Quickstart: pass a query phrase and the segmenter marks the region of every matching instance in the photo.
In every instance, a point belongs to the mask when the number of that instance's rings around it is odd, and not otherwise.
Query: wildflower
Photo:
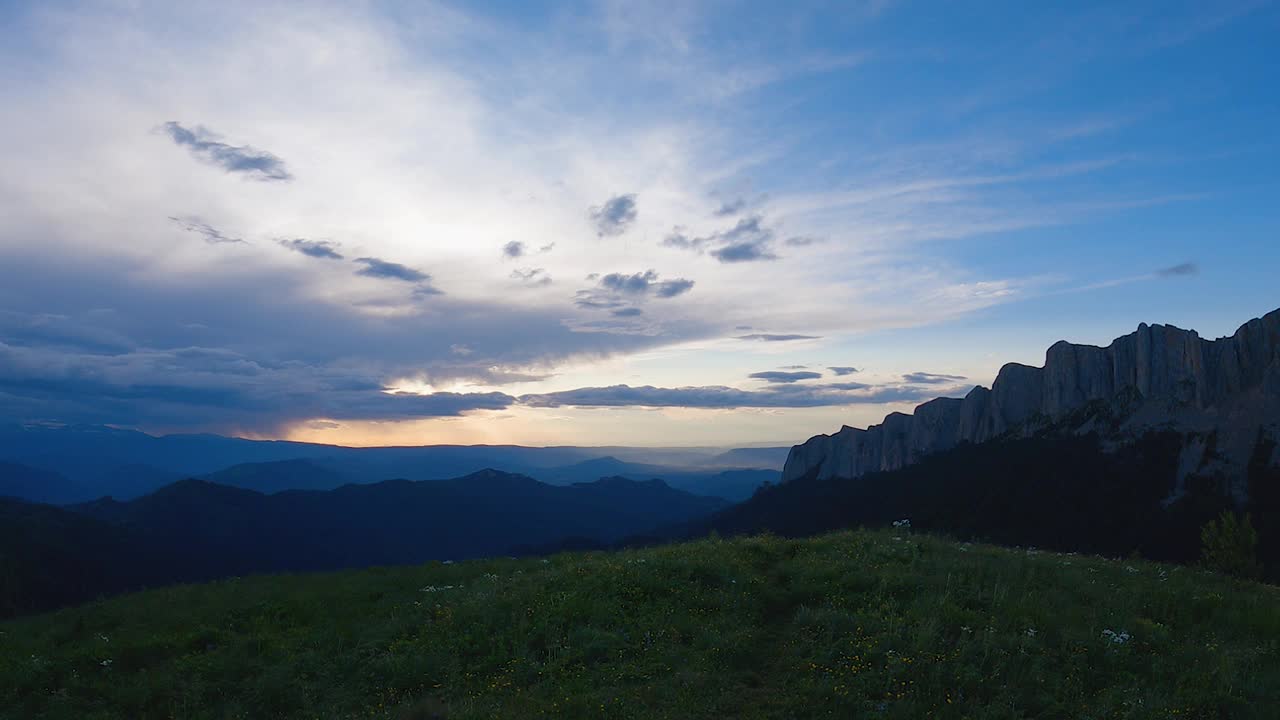
[[[912,526],[909,519],[902,519],[900,520],[893,521],[892,526],[895,528],[904,528],[908,529]]]
[[[1137,573],[1138,569],[1132,566],[1125,566],[1125,570],[1130,573]]]
[[[1029,637],[1034,637],[1036,636],[1037,632],[1034,628],[1028,628],[1026,631],[1026,635]]]
[[[98,637],[104,642],[109,642],[109,639],[105,634],[99,633]]]
[[[454,560],[445,560],[441,562],[443,563],[441,564],[448,565],[454,564]]]
[[[1117,633],[1109,629],[1107,629],[1102,632],[1102,636],[1113,643],[1122,645],[1128,642],[1131,638],[1130,634],[1126,632]]]
[[[113,661],[109,659],[105,659],[100,662],[101,666],[105,668],[110,667]]]
[[[545,564],[549,564],[549,559],[543,558],[541,561],[541,563]]]

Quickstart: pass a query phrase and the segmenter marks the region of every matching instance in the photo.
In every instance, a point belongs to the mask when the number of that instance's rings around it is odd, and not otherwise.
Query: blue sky
[[[857,3],[155,3],[0,3],[0,128],[10,143],[0,173],[0,421],[103,422],[158,432],[205,431],[359,444],[459,442],[686,445],[789,443],[988,382],[1005,361],[1039,364],[1055,339],[1102,344],[1144,322],[1169,322],[1215,338],[1280,305],[1274,268],[1280,265],[1278,3],[930,3],[886,0]]]

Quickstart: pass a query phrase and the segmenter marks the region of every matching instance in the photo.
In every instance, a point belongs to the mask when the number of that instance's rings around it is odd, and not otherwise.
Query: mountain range
[[[105,498],[63,508],[17,501],[0,501],[0,581],[0,611],[14,612],[52,607],[138,587],[258,573],[314,571],[516,554],[576,542],[607,546],[645,533],[658,526],[690,522],[728,505],[723,499],[695,495],[672,488],[660,480],[637,481],[616,477],[564,486],[549,485],[521,475],[486,470],[456,479],[433,481],[397,480],[344,486],[331,490],[288,490],[270,495],[196,479],[181,481],[129,502]]]
[[[1144,325],[1104,347],[1058,343],[1048,349],[1044,366],[1004,365],[991,388],[976,387],[963,398],[939,398],[918,406],[913,414],[894,413],[865,430],[846,426],[835,434],[815,436],[790,451],[781,483],[686,529],[684,534],[773,532],[801,536],[836,528],[909,520],[912,526],[969,539],[1117,555],[1136,552],[1154,558],[1190,562],[1199,556],[1201,527],[1224,511],[1247,513],[1258,534],[1257,551],[1269,577],[1280,578],[1280,318],[1279,310],[1244,324],[1230,337],[1205,341],[1194,332],[1165,325]]]
[[[1212,340],[1201,339],[1196,332],[1167,325],[1140,325],[1134,333],[1118,338],[1105,348],[1059,341],[1048,349],[1043,368],[1007,363],[999,372],[990,389],[976,386],[963,398],[939,398],[918,406],[913,414],[895,413],[865,430],[845,426],[835,434],[816,436],[790,450],[784,469],[783,482],[811,475],[818,478],[853,478],[874,472],[895,470],[963,443],[979,443],[1001,437],[1025,437],[1047,430],[1077,433],[1100,432],[1118,443],[1152,429],[1172,430],[1183,435],[1182,454],[1171,494],[1181,493],[1192,472],[1210,472],[1230,477],[1234,500],[1245,501],[1243,472],[1259,444],[1280,437],[1280,309],[1243,324],[1233,336]],[[1280,463],[1275,451],[1267,462]]]
[[[132,430],[100,426],[0,425],[0,495],[53,504],[84,502],[106,496],[121,500],[140,497],[181,479],[198,478],[268,493],[289,489],[333,489],[349,483],[367,483],[399,478],[431,480],[457,478],[486,468],[521,474],[554,484],[589,482],[608,475],[641,480],[659,478],[678,488],[735,501],[749,496],[764,481],[776,481],[789,448],[779,447],[731,449],[713,448],[552,447],[492,446],[349,447],[282,441],[260,441],[211,435],[175,435],[155,436]]]

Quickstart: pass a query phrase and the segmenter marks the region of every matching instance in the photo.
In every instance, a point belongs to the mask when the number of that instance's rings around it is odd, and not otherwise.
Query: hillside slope
[[[74,718],[578,718],[970,718],[1079,717],[1110,718],[1271,718],[1280,699],[1280,591],[1180,567],[962,545],[918,535],[858,532],[798,541],[763,538],[716,540],[609,554],[564,554],[545,559],[482,561],[307,576],[258,577],[147,592],[40,617],[0,623],[0,719]]]
[[[883,526],[905,517],[918,529],[943,533],[962,539],[1122,556],[1132,553],[1163,561],[1194,562],[1200,553],[1200,528],[1227,508],[1247,511],[1259,535],[1258,554],[1270,579],[1280,580],[1280,469],[1266,461],[1272,446],[1263,443],[1243,474],[1248,501],[1237,507],[1230,497],[1227,478],[1192,475],[1184,490],[1171,499],[1170,487],[1182,456],[1183,436],[1175,432],[1151,432],[1118,446],[1109,446],[1100,435],[1054,434],[967,443],[897,470],[872,473],[849,479],[804,477],[761,490],[751,498],[674,534],[694,538],[712,530],[729,535],[769,531],[789,536],[802,536],[860,526]]]

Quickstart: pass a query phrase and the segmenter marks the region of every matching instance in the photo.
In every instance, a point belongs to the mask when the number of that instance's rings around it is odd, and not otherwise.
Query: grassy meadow
[[[1275,718],[1280,707],[1280,589],[1177,566],[961,544],[897,531],[856,531],[799,540],[765,537],[707,540],[647,549],[373,569],[318,575],[252,577],[138,593],[63,611],[0,623],[0,719],[73,718],[451,718],[1073,718]]]

